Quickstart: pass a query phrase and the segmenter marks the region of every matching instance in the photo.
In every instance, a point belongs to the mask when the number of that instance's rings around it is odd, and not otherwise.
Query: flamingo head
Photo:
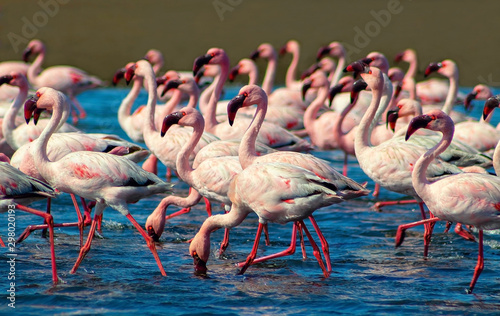
[[[241,64],[239,63],[233,67],[230,72],[228,78],[230,82],[233,82],[240,72],[241,66]]]
[[[183,82],[179,79],[177,79],[167,80],[165,86],[162,92],[161,93],[162,98],[169,90],[173,89],[177,89],[182,83]]]
[[[68,106],[66,97],[63,93],[51,88],[47,87],[43,87],[37,90],[36,94],[27,100],[24,105],[24,114],[27,125],[33,116],[35,125],[39,118],[41,113],[45,110],[52,110],[55,104],[59,105]]]
[[[152,49],[148,51],[143,58],[152,64],[162,64],[164,63],[164,59],[163,55],[160,51],[155,49]]]
[[[484,105],[483,112],[483,119],[486,119],[490,114],[496,107],[499,107],[500,101],[500,96],[494,96],[489,98],[488,98]]]
[[[145,227],[148,234],[154,241],[158,242],[161,236],[164,231],[165,223],[165,215],[168,204],[164,198],[159,204],[155,210],[149,215],[146,221]]]
[[[453,133],[454,129],[454,124],[452,120],[449,116],[439,109],[435,109],[425,114],[414,117],[409,123],[406,135],[404,140],[408,140],[412,134],[413,134],[419,129],[423,128],[435,131],[444,131],[448,127]]]
[[[390,128],[394,133],[395,129],[396,123],[399,117],[399,108],[395,108],[397,109],[387,111],[386,123],[386,127],[390,127]]]
[[[389,63],[385,55],[379,52],[370,52],[366,57],[361,60],[362,61],[371,66],[376,67],[380,69],[385,73],[388,73],[389,69]]]
[[[285,54],[289,52],[298,51],[299,49],[299,43],[295,40],[289,40],[286,44],[281,47],[279,53],[280,56],[284,56]]]
[[[352,86],[351,93],[350,98],[351,96],[351,104],[357,101],[358,97],[360,92],[367,89],[368,88],[368,84],[362,79],[359,79],[355,81]]]
[[[415,50],[411,49],[407,49],[397,54],[396,55],[394,59],[396,63],[403,61],[408,63],[414,60],[416,60],[416,54]]]
[[[272,59],[277,59],[277,55],[275,50],[273,46],[271,44],[267,43],[263,43],[254,51],[250,54],[250,59],[255,60],[259,58]]]
[[[330,56],[336,58],[340,58],[345,56],[345,50],[343,46],[340,42],[333,42],[329,44],[329,45],[321,47],[320,48],[317,53],[317,61],[321,60],[322,58],[326,56]]]
[[[24,62],[28,62],[29,61],[29,57],[34,54],[39,54],[45,51],[45,48],[44,43],[37,39],[34,39],[29,42],[27,46],[23,52],[23,54],[22,58]]]
[[[240,89],[239,93],[237,96],[230,100],[227,106],[228,120],[229,124],[232,126],[238,110],[243,107],[247,107],[256,104],[265,104],[267,107],[267,95],[264,90],[260,87],[256,85],[246,85]]]
[[[303,80],[308,77],[310,76],[319,69],[321,69],[321,67],[320,62],[318,62],[313,64],[302,73],[300,78]]]
[[[302,98],[305,99],[306,94],[309,89],[312,88],[318,88],[323,87],[327,88],[329,84],[328,80],[326,76],[323,72],[315,72],[308,78],[304,80],[302,88]]]
[[[113,86],[116,86],[120,81],[120,80],[124,78],[128,68],[135,64],[132,62],[130,62],[124,67],[117,70],[114,75],[112,81]]]
[[[208,261],[210,253],[210,237],[209,233],[208,236],[200,231],[199,231],[192,240],[189,247],[189,252],[193,259],[194,266],[196,274],[200,274],[202,275],[206,274],[207,270],[206,264]]]
[[[0,77],[0,86],[4,84],[9,84],[9,86],[12,80],[13,80],[13,76],[11,75],[5,75]]]
[[[467,111],[472,109],[472,100],[477,99],[485,100],[493,96],[493,95],[489,87],[483,84],[479,84],[474,87],[474,88],[466,97],[464,101],[464,105]]]
[[[344,68],[343,72],[354,72],[353,77],[357,77],[360,73],[368,73],[370,70],[370,68],[367,63],[362,60],[358,60],[358,61],[353,62],[350,64],[345,68]]]
[[[195,76],[203,65],[212,64],[217,64],[229,68],[229,59],[226,53],[223,49],[217,48],[212,48],[207,51],[207,53],[196,58],[193,65],[193,75]]]
[[[354,79],[350,76],[346,76],[341,78],[337,84],[330,88],[329,93],[329,104],[331,107],[334,97],[339,93],[344,92],[351,91],[354,83]]]
[[[458,80],[458,69],[456,63],[453,61],[448,59],[446,60],[441,61],[443,62],[435,63],[430,63],[425,70],[424,76],[426,77],[431,74],[431,73],[436,72],[446,77],[450,78],[454,77]]]
[[[204,121],[203,117],[199,111],[193,108],[189,107],[185,107],[178,111],[174,112],[166,116],[163,121],[161,129],[161,136],[163,137],[168,130],[172,125],[177,124],[181,126],[189,126],[193,127],[198,126],[202,131],[204,128]]]

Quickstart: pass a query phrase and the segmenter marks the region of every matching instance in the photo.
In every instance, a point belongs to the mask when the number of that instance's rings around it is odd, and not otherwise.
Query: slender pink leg
[[[421,220],[419,221],[407,224],[400,225],[398,228],[395,240],[395,246],[398,247],[403,243],[405,236],[405,231],[410,228],[421,225],[425,225],[429,223],[435,223],[435,222],[440,220],[439,218],[435,217],[433,217],[433,218]]]
[[[97,224],[97,219],[98,215],[96,214],[93,221],[92,222],[87,239],[84,245],[81,247],[79,255],[73,267],[69,273],[74,274],[78,268],[80,264],[90,249],[92,240],[93,239]]]
[[[299,229],[299,233],[300,243],[302,254],[303,259],[307,259],[307,254],[306,252],[304,238],[302,229]]]
[[[158,167],[157,166],[158,160],[156,156],[152,154],[150,154],[150,156],[144,162],[142,166],[143,169],[156,175],[157,175],[158,171]]]
[[[263,224],[259,223],[253,247],[247,259],[243,265],[237,264],[237,265],[242,267],[238,274],[243,275],[246,270],[252,263],[256,256],[257,251],[260,238],[263,228]]]
[[[320,240],[322,246],[322,250],[324,255],[327,266],[327,271],[330,272],[332,271],[331,262],[328,243],[326,239],[322,233],[317,223],[312,215],[309,218]]]
[[[448,221],[447,222],[445,228],[444,233],[448,233],[450,228],[452,224],[452,222]]]
[[[84,222],[80,209],[76,200],[76,199],[75,195],[71,193],[70,195],[72,199],[77,215],[78,219],[78,227],[80,234],[80,248],[82,247],[83,243],[83,228]]]
[[[206,212],[207,210],[208,217],[212,216],[212,211],[211,204],[210,200],[205,197],[203,197],[206,207]]]
[[[147,235],[147,234],[132,216],[130,213],[126,216],[129,219],[146,241],[148,246],[152,253],[156,261],[162,275],[166,277],[166,273],[161,262],[156,250],[155,244],[152,238]]]
[[[348,164],[348,154],[346,153],[344,153],[344,158],[343,171],[343,175],[346,176],[347,176]]]
[[[379,210],[383,207],[386,206],[398,205],[413,204],[418,202],[414,199],[412,200],[407,200],[389,201],[384,201],[376,202],[373,207],[374,209]]]
[[[49,214],[50,214],[51,206],[51,198],[47,198],[47,204],[46,213]],[[46,234],[47,232],[45,227],[42,231],[42,237],[46,238]],[[45,221],[44,224],[46,224]]]
[[[478,259],[477,264],[475,268],[474,274],[468,290],[466,293],[471,294],[478,279],[480,275],[484,268],[484,264],[483,243],[483,230],[479,230],[478,237],[479,241],[478,242]]]
[[[168,220],[174,217],[184,214],[189,213],[191,209],[191,207],[187,207],[189,208],[183,208],[180,210],[171,214],[166,216],[165,219]]]
[[[265,237],[265,242],[266,246],[270,246],[270,242],[268,228],[268,224],[266,223],[263,228]]]
[[[325,266],[321,257],[321,256],[319,248],[305,225],[303,221],[299,222],[307,236],[313,248],[313,254],[316,258],[323,272],[325,277],[329,277],[330,273],[325,267]]]
[[[456,233],[465,239],[471,241],[475,241],[475,237],[468,231],[464,229],[462,224],[461,223],[457,223],[455,227],[455,233]]]
[[[377,183],[375,183],[374,192],[373,190],[372,196],[374,197],[378,197],[378,196],[380,192],[380,185]]]
[[[167,181],[171,181],[172,176],[172,172],[171,168],[167,167],[166,172],[166,179]]]
[[[53,219],[52,215],[21,205],[17,204],[16,207],[18,209],[44,218],[48,226],[49,232],[49,236],[51,251],[52,276],[53,280],[53,284],[56,285],[58,282],[56,263],[54,243],[54,238]]]
[[[261,262],[272,259],[291,255],[295,253],[296,245],[296,241],[297,229],[299,225],[297,222],[294,222],[292,233],[292,236],[290,246],[286,249],[280,252],[270,255],[269,255],[254,259],[252,263],[250,264],[255,264]],[[246,262],[236,264],[240,267],[243,267],[246,263]]]
[[[222,242],[221,243],[219,251],[219,257],[224,253],[227,248],[229,244],[229,233],[230,229],[229,228],[225,228],[224,233],[224,237]],[[225,214],[229,213],[227,212],[229,211],[225,210]]]

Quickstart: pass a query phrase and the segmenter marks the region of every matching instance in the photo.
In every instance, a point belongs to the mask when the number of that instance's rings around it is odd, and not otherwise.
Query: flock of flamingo
[[[396,56],[396,61],[409,63],[407,71],[392,66],[382,53],[372,52],[362,59],[348,63],[343,46],[337,41],[319,49],[316,62],[297,79],[300,46],[292,39],[278,52],[269,43],[261,44],[252,54],[232,67],[224,49],[212,48],[194,60],[193,73],[170,70],[162,75],[158,73],[165,64],[161,52],[151,49],[142,59],[128,64],[114,74],[113,85],[122,80],[133,84],[118,109],[118,122],[130,140],[113,135],[83,131],[74,126],[87,114],[76,98],[81,91],[104,86],[104,82],[75,67],[54,66],[43,69],[45,46],[40,40],[32,40],[24,50],[23,61],[0,62],[1,133],[0,138],[0,204],[2,213],[10,206],[43,218],[45,223],[28,226],[16,242],[21,242],[37,229],[49,229],[53,284],[60,282],[57,272],[54,244],[54,227],[78,227],[80,234],[80,253],[70,273],[75,273],[90,248],[95,231],[100,228],[104,209],[109,206],[127,217],[144,238],[162,274],[166,274],[155,246],[162,234],[168,219],[186,213],[203,198],[208,216],[188,246],[196,273],[207,273],[212,231],[225,228],[219,254],[228,246],[230,229],[240,224],[253,211],[259,221],[253,247],[245,262],[238,263],[242,275],[252,264],[295,253],[297,232],[304,253],[304,232],[325,277],[332,272],[328,243],[313,216],[314,210],[369,194],[367,187],[348,177],[347,157],[354,156],[365,174],[376,183],[373,194],[377,195],[381,187],[414,199],[400,201],[378,201],[376,207],[404,203],[418,203],[423,220],[398,226],[395,243],[401,246],[407,229],[424,224],[424,256],[428,255],[434,223],[440,220],[456,224],[455,232],[468,240],[476,240],[471,227],[478,231],[478,260],[468,291],[472,293],[483,267],[483,230],[500,229],[500,161],[500,128],[490,125],[491,113],[499,105],[500,96],[494,96],[488,86],[478,85],[466,97],[458,93],[458,66],[450,59],[430,64],[425,70],[425,76],[435,72],[445,77],[416,82],[417,54],[410,48]],[[293,222],[291,245],[279,253],[257,258],[257,251],[263,230],[269,245],[268,222],[283,224]],[[50,201],[65,193],[70,194],[77,214],[77,222],[57,223],[50,211]],[[153,195],[162,195],[162,200],[149,216],[143,228],[130,213],[129,204]],[[309,153],[312,149],[341,150],[345,153],[344,168],[340,173],[328,162]],[[462,99],[467,108],[475,98],[485,100],[483,118],[479,121],[452,109]],[[226,81],[246,74],[249,81],[232,100],[220,100]],[[286,87],[275,89],[274,84],[278,57],[288,53],[293,56],[286,74]],[[169,180],[173,173],[190,187],[188,197],[174,196]],[[255,62],[259,57],[268,61],[262,85],[258,85],[258,71]],[[148,93],[147,104],[131,111],[142,88]],[[29,203],[47,198],[47,211],[30,208]],[[222,203],[225,213],[212,215],[212,202]],[[318,247],[305,223],[309,220],[320,241]],[[167,168],[165,180],[158,176],[158,162]],[[167,216],[168,205],[174,205],[182,209]],[[83,230],[90,225],[87,240],[83,243]],[[199,80],[205,80],[211,84],[201,85]]]

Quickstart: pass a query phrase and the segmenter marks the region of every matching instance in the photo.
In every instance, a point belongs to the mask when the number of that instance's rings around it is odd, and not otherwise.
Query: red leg
[[[259,223],[253,247],[246,261],[242,265],[238,264],[235,265],[242,267],[238,274],[242,275],[255,259],[261,234],[263,229],[263,224]]]
[[[47,204],[46,213],[49,214],[50,214],[51,206],[51,198],[47,198]],[[45,227],[42,231],[42,237],[46,238],[46,234],[47,232]],[[46,222],[43,223],[46,224]]]
[[[265,237],[265,242],[266,246],[270,246],[270,242],[268,228],[268,224],[266,223],[263,228]]]
[[[343,175],[346,176],[347,176],[347,171],[348,167],[347,169],[348,161],[348,155],[345,151],[344,153],[344,157],[343,170]]]
[[[71,193],[70,195],[72,199],[77,215],[78,219],[78,226],[80,234],[80,248],[82,247],[83,243],[83,229],[84,221],[76,199],[75,195]]]
[[[203,197],[206,207],[206,212],[207,210],[208,217],[212,216],[212,212],[211,203],[206,197]]]
[[[152,238],[147,235],[147,234],[132,216],[133,215],[129,214],[126,217],[129,219],[146,241],[148,246],[152,253],[156,261],[162,275],[166,277],[166,273],[161,262],[156,250],[155,244]]]
[[[184,208],[178,211],[166,216],[165,219],[168,220],[174,217],[184,214],[189,213],[191,209],[191,207],[187,207],[189,208]]]
[[[450,228],[452,224],[452,222],[448,221],[447,222],[445,228],[444,233],[448,233]]]
[[[378,197],[378,196],[380,192],[380,185],[377,183],[375,183],[374,192],[373,190],[372,196],[374,197]]]
[[[255,264],[261,262],[272,259],[291,255],[295,253],[296,245],[296,241],[297,229],[299,224],[296,222],[294,222],[292,233],[292,236],[290,246],[286,249],[280,252],[270,255],[261,257],[253,260],[254,261],[250,264]],[[246,263],[247,262],[243,263],[238,263],[238,267],[243,267]]]
[[[331,265],[331,261],[329,251],[329,247],[328,243],[326,239],[322,233],[317,223],[312,215],[309,218],[320,240],[322,247],[323,252],[327,266],[327,271],[330,272],[332,271]]]
[[[222,242],[221,243],[219,251],[219,257],[224,253],[227,248],[229,244],[229,233],[230,229],[229,228],[225,228],[224,233],[224,237]],[[229,213],[227,212],[229,211],[225,210],[225,214]]]
[[[440,219],[436,217],[433,217],[433,218],[422,220],[415,222],[407,224],[404,224],[399,226],[396,234],[395,242],[395,246],[398,247],[403,243],[405,236],[405,231],[410,228],[421,225],[424,225],[428,223],[439,221]]]
[[[57,273],[55,253],[54,242],[54,236],[53,219],[52,215],[33,209],[27,207],[22,205],[17,204],[16,207],[20,210],[36,215],[40,216],[44,218],[48,226],[51,251],[52,276],[53,282],[54,285],[58,283],[58,278]]]
[[[479,230],[478,237],[479,241],[478,242],[478,259],[477,264],[475,268],[474,274],[468,290],[466,293],[471,294],[478,279],[484,267],[484,263],[483,244],[483,230]]]
[[[303,221],[300,221],[300,225],[301,225],[313,248],[313,254],[316,258],[323,272],[325,277],[329,277],[330,273],[325,267],[325,266],[321,257],[320,251],[319,248],[305,225]]]
[[[464,229],[462,224],[461,223],[457,223],[455,227],[455,233],[456,233],[465,239],[471,241],[475,241],[475,238],[473,234],[468,231]]]
[[[299,232],[300,244],[301,246],[302,256],[304,260],[307,259],[307,254],[306,252],[304,239],[303,232],[300,226]]]
[[[152,154],[150,154],[150,156],[144,162],[142,166],[143,169],[156,175],[157,175],[158,171],[157,164],[158,160],[156,156]]]
[[[417,201],[413,199],[414,200],[407,200],[389,201],[382,201],[376,202],[373,206],[374,209],[379,210],[383,207],[386,206],[399,205],[412,204],[417,203]]]
[[[2,247],[6,247],[5,244],[1,238],[0,236],[0,246]]]
[[[96,228],[97,220],[98,215],[96,214],[93,221],[92,222],[87,239],[84,245],[81,247],[79,255],[73,267],[69,273],[74,274],[78,268],[80,264],[90,249],[92,240],[93,239]]]

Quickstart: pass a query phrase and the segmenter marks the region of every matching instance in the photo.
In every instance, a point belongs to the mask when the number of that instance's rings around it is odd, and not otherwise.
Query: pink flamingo
[[[20,61],[5,61],[0,63],[0,74],[8,74],[14,72],[19,72],[26,76],[27,76],[27,72],[30,64]],[[6,86],[2,86],[0,89],[0,101],[9,101],[9,106],[11,100],[15,99],[19,92],[19,89],[16,87]]]
[[[58,282],[54,243],[54,225],[52,215],[42,212],[26,206],[35,201],[47,198],[54,198],[57,194],[54,188],[39,180],[28,176],[9,164],[8,159],[5,155],[0,154],[0,208],[1,212],[16,212],[10,207],[14,207],[19,210],[39,216],[44,218],[49,228],[50,251],[51,255],[52,273],[52,281],[55,286]],[[2,241],[3,248],[5,246]]]
[[[164,57],[162,53],[159,50],[155,49],[151,49],[146,52],[146,53],[144,57],[152,66],[155,74],[156,76],[164,65]]]
[[[86,112],[80,104],[76,97],[80,93],[93,88],[104,86],[104,82],[95,76],[91,76],[81,69],[69,66],[54,66],[47,68],[42,71],[42,66],[45,56],[45,46],[39,39],[33,39],[28,44],[23,53],[23,60],[27,62],[31,54],[36,54],[37,56],[29,68],[27,74],[29,81],[35,89],[42,87],[51,87],[64,93],[68,96],[79,113],[79,118],[86,118]],[[74,123],[78,122],[78,117],[74,113],[73,118]]]
[[[453,137],[454,123],[452,119],[441,110],[433,110],[425,114],[414,118],[409,125],[406,139],[410,138],[414,131],[423,128],[441,132],[443,136],[440,142],[421,156],[415,164],[412,174],[412,182],[418,194],[436,217],[410,224],[400,225],[396,238],[396,246],[400,245],[404,237],[405,230],[416,225],[434,223],[439,220],[444,220],[472,225],[478,229],[479,249],[478,260],[471,283],[467,292],[471,294],[484,267],[483,244],[483,230],[500,229],[500,219],[498,215],[498,211],[500,204],[500,178],[491,175],[474,173],[465,173],[444,177],[437,180],[428,180],[426,174],[427,169],[434,159],[440,155],[450,143]]]
[[[0,78],[0,85],[6,84],[18,87],[19,92],[5,116],[2,126],[2,132],[8,144],[15,150],[25,144],[33,141],[39,136],[48,122],[48,119],[44,119],[38,120],[39,125],[29,124],[16,125],[16,118],[20,109],[27,97],[28,93],[28,79],[21,73],[17,72],[13,72]],[[58,132],[79,132],[79,130],[73,126],[64,122],[59,127]]]
[[[300,45],[298,41],[294,40],[289,40],[286,44],[281,47],[279,54],[281,57],[288,53],[292,55],[292,59],[286,73],[285,81],[286,83],[286,88],[291,90],[300,91],[302,84],[301,80],[296,80],[296,75],[300,57]]]
[[[192,127],[193,132],[189,141],[184,144],[181,150],[177,153],[176,164],[179,177],[190,186],[190,192],[188,197],[184,198],[171,195],[163,199],[146,221],[146,228],[149,234],[153,239],[158,240],[163,232],[166,219],[186,213],[204,197],[211,200],[215,200],[229,207],[231,202],[227,196],[229,185],[236,174],[241,171],[241,166],[236,156],[224,156],[208,158],[204,160],[194,169],[189,160],[197,143],[198,143],[203,134],[204,128],[204,121],[202,115],[195,109],[191,107],[184,107],[180,111],[172,113],[165,117],[161,132],[162,137],[174,124]],[[169,205],[175,205],[183,207],[183,209],[170,215],[165,217],[166,210]],[[211,216],[211,212],[207,215]]]
[[[56,161],[50,161],[47,155],[47,142],[61,121],[63,108],[68,106],[63,94],[51,88],[40,88],[32,99],[28,100],[25,105],[25,117],[30,117],[34,111],[52,109],[53,113],[50,122],[40,136],[39,141],[34,144],[33,151],[37,168],[48,183],[64,192],[75,194],[91,201],[96,201],[95,213],[86,243],[81,249],[77,260],[70,273],[74,273],[89,250],[96,227],[97,219],[103,212],[106,206],[110,206],[128,218],[145,239],[157,263],[162,275],[166,275],[158,255],[153,241],[130,214],[127,204],[136,202],[145,197],[161,193],[171,193],[171,184],[164,182],[155,175],[145,171],[128,159],[119,156],[96,152],[79,152],[71,153]]]
[[[472,101],[476,99],[479,100],[486,100],[493,96],[493,94],[490,88],[486,85],[482,84],[477,84],[479,85],[474,86],[473,90],[469,93],[466,96],[464,103],[466,110],[470,110],[472,107]]]
[[[493,111],[495,108],[500,107],[500,96],[492,96],[487,99],[484,105],[483,110],[483,114],[482,119],[488,123],[491,119],[492,115],[490,115]],[[500,122],[497,126],[497,130],[500,130]]]
[[[227,55],[223,49],[217,48],[212,48],[207,51],[207,54],[201,56],[196,59],[193,66],[193,73],[196,74],[201,67],[206,64],[216,64],[220,66],[221,70],[219,78],[215,80],[215,89],[212,94],[209,103],[207,112],[204,116],[205,120],[205,130],[216,135],[222,139],[240,139],[250,121],[241,119],[238,123],[239,127],[232,127],[225,122],[219,123],[216,117],[216,109],[217,103],[220,98],[221,92],[228,75],[229,69],[229,60]],[[309,142],[295,135],[278,125],[264,122],[260,133],[257,139],[262,143],[276,149],[301,151],[306,150],[311,150],[312,146]]]
[[[344,46],[340,42],[334,41],[328,45],[320,48],[317,53],[317,61],[321,60],[324,56],[329,56],[338,60],[336,69],[333,75],[333,77],[330,81],[330,87],[337,85],[342,75],[342,72],[346,65],[346,54]]]

